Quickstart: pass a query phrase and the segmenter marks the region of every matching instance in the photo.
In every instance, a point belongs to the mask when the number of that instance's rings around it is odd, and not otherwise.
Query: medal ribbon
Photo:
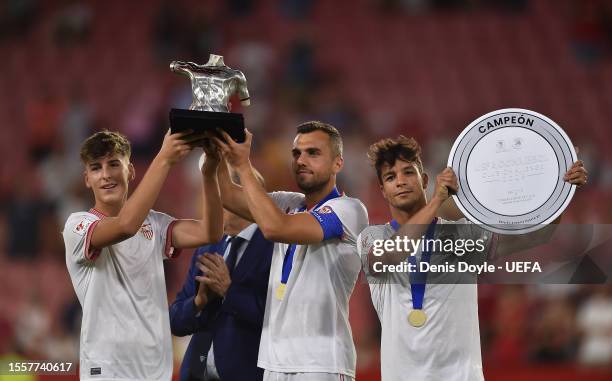
[[[286,285],[290,274],[292,269],[293,259],[294,254],[296,249],[297,244],[290,244],[288,247],[283,260],[283,265],[281,277],[281,283]],[[332,191],[324,198],[311,209],[312,210],[316,209],[326,202],[330,200],[341,196],[336,187],[334,187]],[[302,212],[306,211],[306,206],[302,206],[297,212]]]
[[[431,251],[427,242],[433,238],[437,221],[437,218],[434,218],[428,227],[425,237],[425,251],[422,251],[421,259],[418,263],[415,255],[410,255],[408,258],[410,264],[415,270],[414,272],[410,272],[409,275],[412,296],[413,310],[421,310],[423,306],[427,276],[427,272],[421,272],[419,266],[422,261],[429,264],[431,256]],[[394,219],[390,223],[390,224],[396,232],[401,226]]]

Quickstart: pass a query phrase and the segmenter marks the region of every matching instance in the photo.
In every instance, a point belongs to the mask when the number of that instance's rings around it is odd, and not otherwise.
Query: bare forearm
[[[438,216],[439,216],[447,220],[456,221],[460,219],[465,217],[461,211],[457,206],[452,197],[449,197],[445,202],[444,201],[438,211]]]
[[[425,231],[427,227],[436,216],[439,208],[443,203],[438,199],[434,198],[415,214],[403,225],[400,228],[397,232],[396,236],[406,236],[411,239],[420,237]]]
[[[396,233],[391,239],[395,239],[395,237],[401,237],[401,239],[416,240],[422,237],[425,233],[429,225],[436,216],[439,209],[443,202],[436,198],[434,198],[421,209],[404,224],[400,227]],[[405,260],[407,256],[416,254],[409,250],[415,246],[408,245],[408,251],[398,251],[386,252],[383,256],[383,262],[388,263],[397,263]]]
[[[215,242],[221,239],[223,233],[222,206],[219,185],[217,178],[217,165],[211,168],[207,167],[204,168],[202,180],[203,184],[202,193],[202,217],[201,222],[203,231],[208,239],[206,240]]]
[[[170,170],[171,165],[164,160],[157,156],[152,162],[140,183],[132,195],[126,202],[118,215],[118,221],[124,231],[135,234],[141,226],[155,202]]]
[[[239,169],[239,173],[243,187],[243,194],[252,217],[265,234],[268,233],[273,234],[282,226],[284,214],[280,210],[258,182],[253,172],[252,167],[249,162],[249,165]]]
[[[240,216],[250,221],[254,221],[254,220],[250,212],[244,195],[243,188],[232,181],[225,161],[221,161],[218,171],[218,178],[222,204],[223,202],[223,207]]]

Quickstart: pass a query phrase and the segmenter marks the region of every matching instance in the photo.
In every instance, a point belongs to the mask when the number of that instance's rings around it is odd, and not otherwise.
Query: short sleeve
[[[239,73],[237,90],[238,92],[239,98],[241,101],[246,100],[250,98],[249,91],[248,91],[246,78],[243,73]]]
[[[305,198],[303,194],[295,192],[276,191],[276,192],[267,193],[269,196],[275,203],[283,212],[287,213],[292,210],[303,206]]]
[[[357,199],[346,197],[340,197],[328,201],[314,211],[320,216],[326,214],[336,216],[342,226],[342,233],[341,237],[342,241],[353,245],[357,245],[357,239],[359,234],[368,224],[368,215],[365,206]],[[325,232],[325,227],[322,226]]]
[[[163,257],[169,259],[179,257],[181,250],[174,247],[172,243],[172,231],[177,221],[174,217],[164,213],[155,211],[151,211],[149,215],[152,230],[158,240],[162,246],[162,253]],[[141,229],[148,229],[145,223]]]
[[[75,263],[80,265],[89,262],[93,262],[101,253],[101,249],[93,250],[90,243],[93,232],[99,221],[99,217],[86,213],[75,213],[70,215],[65,225],[62,233],[64,240],[67,262]]]
[[[344,229],[342,223],[331,207],[327,206],[323,206],[315,210],[314,210],[309,213],[316,218],[320,225],[323,231],[323,241],[330,239],[337,238],[342,238],[344,233]]]

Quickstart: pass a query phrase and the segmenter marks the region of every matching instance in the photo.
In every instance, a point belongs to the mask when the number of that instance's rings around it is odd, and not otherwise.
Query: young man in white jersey
[[[264,380],[349,380],[355,377],[356,355],[348,318],[348,305],[360,268],[360,262],[356,248],[356,240],[359,233],[368,223],[367,211],[361,201],[340,194],[336,187],[336,176],[343,167],[342,142],[339,132],[333,126],[320,122],[308,122],[298,126],[292,150],[292,167],[297,185],[305,193],[277,192],[267,194],[256,179],[249,159],[252,137],[248,130],[245,144],[236,144],[224,133],[225,141],[215,140],[226,160],[240,176],[242,188],[230,182],[227,173],[220,172],[220,183],[224,206],[245,218],[256,222],[267,239],[277,242],[273,254],[259,355],[258,366],[264,369]]]
[[[395,237],[438,239],[451,237],[481,241],[483,255],[502,255],[537,244],[542,235],[532,234],[526,239],[513,236],[511,240],[498,237],[463,219],[453,222],[439,218],[440,208],[449,197],[449,189],[457,191],[458,183],[452,169],[447,168],[437,176],[432,199],[428,201],[425,192],[429,177],[424,173],[420,155],[420,147],[414,139],[401,136],[396,139],[384,139],[372,145],[368,155],[376,170],[382,194],[389,204],[392,218],[390,224],[369,226],[360,234],[358,244],[370,285],[372,300],[381,323],[381,375],[383,381],[414,380],[418,381],[441,380],[473,381],[483,379],[477,304],[477,287],[474,280],[469,284],[458,284],[451,281],[432,284],[426,281],[427,275],[404,272],[385,272],[380,264],[395,264],[402,262],[431,261],[431,264],[450,263],[459,259],[459,253],[439,255],[419,249],[413,253],[386,252],[380,256],[374,255],[375,242]],[[586,171],[579,160],[566,174],[565,180],[576,185],[586,184]]]
[[[63,231],[66,251],[66,263],[74,288],[83,310],[80,346],[80,380],[170,380],[172,376],[173,362],[166,290],[162,259],[176,257],[182,248],[190,248],[217,241],[222,237],[222,213],[216,172],[219,160],[209,160],[203,169],[202,220],[179,220],[151,209],[172,166],[188,154],[192,148],[184,134],[166,134],[161,148],[138,186],[128,200],[128,183],[135,177],[134,168],[130,161],[130,145],[125,136],[115,132],[103,131],[94,134],[82,143],[81,158],[85,166],[84,177],[86,186],[94,192],[95,204],[91,210],[70,214]]]

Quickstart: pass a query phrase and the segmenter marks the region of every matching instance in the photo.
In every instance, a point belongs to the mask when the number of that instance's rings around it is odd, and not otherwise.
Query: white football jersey
[[[90,250],[90,239],[95,226],[104,215],[93,209],[88,212],[78,212],[70,215],[65,225],[63,233],[66,251],[66,264],[76,293],[83,310],[80,343],[80,380],[171,380],[173,367],[172,348],[163,260],[174,255],[171,245],[171,232],[174,219],[164,213],[150,211],[138,233],[131,238],[97,251]]]
[[[297,245],[284,297],[280,300],[276,297],[276,291],[280,284],[284,257],[289,245],[280,243],[275,244],[271,267],[264,320],[259,352],[258,366],[269,371],[288,373],[310,372],[335,373],[355,377],[356,355],[348,318],[349,299],[355,285],[361,266],[356,246],[358,234],[368,223],[367,210],[358,199],[342,196],[327,201],[315,209],[321,213],[335,213],[342,224],[342,238],[330,238],[318,244]],[[275,192],[270,195],[284,212],[294,212],[305,205],[304,194],[287,192]]]
[[[396,232],[390,224],[369,226],[360,234],[358,242],[359,251],[362,258],[364,271],[367,275],[370,287],[372,301],[381,323],[381,376],[383,381],[397,381],[409,379],[424,381],[446,380],[451,381],[472,381],[483,380],[477,301],[477,286],[475,282],[470,284],[429,284],[429,277],[426,285],[423,303],[423,310],[427,316],[426,324],[418,328],[409,324],[408,315],[413,309],[412,294],[408,272],[387,273],[383,276],[374,277],[369,271],[367,255],[372,248],[374,240],[384,240],[393,236]],[[448,230],[454,229],[455,238],[485,240],[485,253],[491,245],[492,234],[463,219],[456,221],[446,221],[439,218],[433,238],[448,238]],[[431,255],[431,263],[438,261],[451,263],[458,258],[455,254]],[[420,248],[415,254],[420,259]]]

